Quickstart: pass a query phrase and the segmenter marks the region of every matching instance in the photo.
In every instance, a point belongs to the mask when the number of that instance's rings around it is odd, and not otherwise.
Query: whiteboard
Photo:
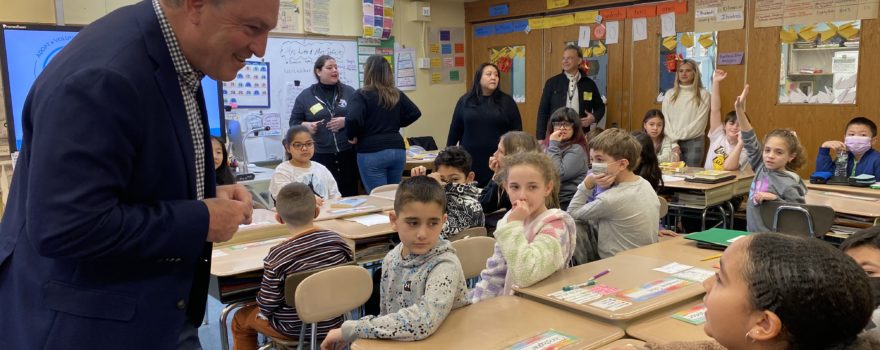
[[[313,72],[314,62],[321,55],[329,55],[335,58],[338,66],[340,79],[343,83],[358,88],[358,80],[357,41],[352,39],[312,38],[291,38],[269,37],[264,58],[253,56],[247,61],[254,62],[245,66],[252,67],[258,64],[268,67],[268,78],[269,108],[235,108],[225,117],[240,120],[243,132],[264,126],[270,126],[271,130],[256,137],[251,136],[245,139],[249,162],[284,160],[284,151],[280,141],[288,128],[290,116],[295,100],[302,91],[317,82]],[[224,104],[230,105],[233,90],[237,90],[238,79],[231,82],[223,82]],[[239,74],[245,74],[244,68]]]

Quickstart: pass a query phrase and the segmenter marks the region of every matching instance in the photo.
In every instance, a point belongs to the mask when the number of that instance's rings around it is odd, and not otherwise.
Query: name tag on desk
[[[320,103],[316,103],[309,108],[309,109],[312,114],[315,115],[319,112],[324,109],[323,105],[320,104]]]

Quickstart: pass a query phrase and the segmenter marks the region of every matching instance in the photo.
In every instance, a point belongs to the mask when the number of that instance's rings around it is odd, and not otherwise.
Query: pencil
[[[713,255],[702,258],[701,261],[706,261],[720,258],[723,255],[721,254],[715,254],[717,255]]]

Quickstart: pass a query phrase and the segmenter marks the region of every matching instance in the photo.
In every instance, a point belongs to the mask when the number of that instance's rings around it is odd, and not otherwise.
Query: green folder
[[[730,246],[737,237],[749,235],[751,233],[746,231],[732,230],[716,228],[713,228],[708,230],[689,234],[684,236],[683,238],[716,245],[726,247]]]

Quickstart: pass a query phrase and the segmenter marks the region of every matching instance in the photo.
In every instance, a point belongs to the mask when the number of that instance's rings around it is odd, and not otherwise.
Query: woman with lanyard
[[[318,82],[301,92],[295,102],[290,120],[290,126],[303,125],[311,132],[315,143],[315,152],[312,159],[328,168],[338,184],[339,189],[343,197],[354,196],[358,194],[358,177],[351,174],[358,174],[358,170],[356,154],[352,144],[347,141],[345,129],[345,118],[348,114],[349,104],[356,90],[340,81],[336,60],[328,55],[322,55],[316,60],[313,71]]]
[[[537,119],[536,132],[537,139],[541,140],[545,138],[548,121],[552,113],[561,107],[568,107],[577,111],[580,118],[580,125],[586,135],[591,125],[600,121],[605,113],[605,105],[597,86],[593,80],[586,76],[580,69],[583,54],[578,46],[570,44],[565,47],[561,63],[563,72],[546,80],[539,106]]]

